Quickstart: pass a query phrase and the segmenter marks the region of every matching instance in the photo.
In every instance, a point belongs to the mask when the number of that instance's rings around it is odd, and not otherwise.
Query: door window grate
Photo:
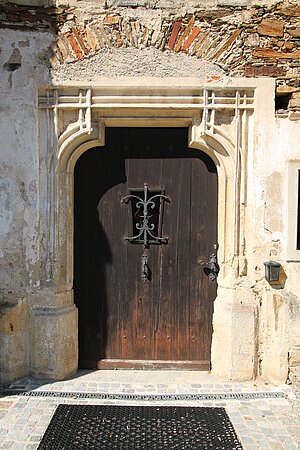
[[[131,221],[132,237],[126,236],[123,238],[132,243],[143,244],[145,248],[152,244],[158,244],[167,243],[168,239],[162,236],[163,211],[165,201],[170,202],[170,200],[165,194],[164,189],[149,189],[146,182],[143,189],[130,189],[128,195],[122,198],[122,203],[131,204]]]

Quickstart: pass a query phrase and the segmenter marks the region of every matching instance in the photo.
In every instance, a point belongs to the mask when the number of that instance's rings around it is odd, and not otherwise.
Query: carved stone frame
[[[208,154],[216,164],[218,175],[218,237],[219,241],[218,258],[221,269],[218,279],[218,292],[214,307],[212,355],[212,371],[229,379],[251,379],[255,373],[255,311],[251,299],[242,305],[239,301],[239,295],[243,295],[237,287],[237,280],[242,276],[247,276],[247,267],[245,253],[245,210],[247,203],[247,174],[248,154],[253,152],[255,129],[261,111],[266,110],[260,93],[264,93],[264,103],[272,100],[265,95],[266,87],[272,88],[269,80],[229,79],[221,84],[204,86],[199,79],[124,78],[120,79],[102,79],[96,84],[67,84],[41,89],[39,93],[39,131],[40,179],[48,180],[40,185],[40,208],[41,258],[44,262],[40,269],[42,288],[36,298],[32,298],[32,339],[31,352],[32,370],[35,375],[58,379],[66,376],[76,370],[78,358],[77,329],[77,312],[73,299],[73,177],[75,163],[82,153],[93,147],[104,145],[105,127],[124,126],[160,126],[189,127],[189,147],[198,149]],[[55,346],[55,356],[49,358],[44,355],[50,340]],[[243,344],[241,347],[238,333],[243,322]],[[47,339],[39,335],[42,327],[47,328]]]

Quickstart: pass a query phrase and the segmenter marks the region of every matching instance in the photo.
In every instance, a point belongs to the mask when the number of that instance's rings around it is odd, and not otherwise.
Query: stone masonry
[[[277,95],[290,95],[289,110],[294,111],[300,109],[300,102],[298,93],[300,89],[300,8],[296,1],[271,1],[267,2],[241,1],[196,2],[164,1],[122,1],[111,1],[69,2],[67,6],[60,1],[56,7],[48,1],[45,6],[29,6],[10,3],[0,8],[2,27],[15,27],[19,29],[44,29],[51,28],[57,31],[57,37],[50,49],[50,60],[53,67],[57,69],[59,65],[74,64],[78,60],[89,59],[104,49],[133,47],[139,49],[151,47],[166,52],[183,53],[194,58],[215,63],[222,69],[227,76],[264,77],[276,78]]]
[[[221,269],[218,280],[218,295],[214,305],[212,359],[212,372],[226,379],[249,380],[257,377],[269,382],[299,384],[300,380],[300,272],[299,202],[300,149],[299,144],[300,100],[300,9],[299,0],[28,0],[0,1],[0,133],[2,137],[0,171],[0,381],[4,384],[27,375],[58,380],[70,375],[78,368],[78,324],[73,292],[73,174],[77,159],[92,147],[104,145],[105,127],[154,126],[189,127],[189,147],[206,152],[217,165],[219,185],[218,222],[218,258]],[[280,280],[275,286],[266,281],[263,262],[277,260],[281,265]]]

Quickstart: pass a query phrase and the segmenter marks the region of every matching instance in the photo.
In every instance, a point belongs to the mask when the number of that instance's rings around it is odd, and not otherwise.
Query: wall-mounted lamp
[[[281,266],[280,263],[273,261],[267,261],[269,262],[264,262],[265,268],[265,276],[266,280],[270,283],[279,281],[280,269]]]

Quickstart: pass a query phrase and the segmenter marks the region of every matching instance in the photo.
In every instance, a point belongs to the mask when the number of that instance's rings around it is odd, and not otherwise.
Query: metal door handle
[[[145,254],[142,255],[141,266],[141,275],[142,281],[146,282],[147,281],[151,281],[151,271],[148,265],[148,256]]]
[[[208,275],[210,280],[215,281],[217,278],[218,274],[220,270],[217,260],[217,257],[215,253],[211,254],[208,261],[205,261],[200,264],[206,265],[204,272]]]
[[[210,279],[214,281],[215,280],[217,279],[218,274],[220,270],[217,260],[217,258],[215,254],[211,254],[208,262],[210,271],[209,276]]]

